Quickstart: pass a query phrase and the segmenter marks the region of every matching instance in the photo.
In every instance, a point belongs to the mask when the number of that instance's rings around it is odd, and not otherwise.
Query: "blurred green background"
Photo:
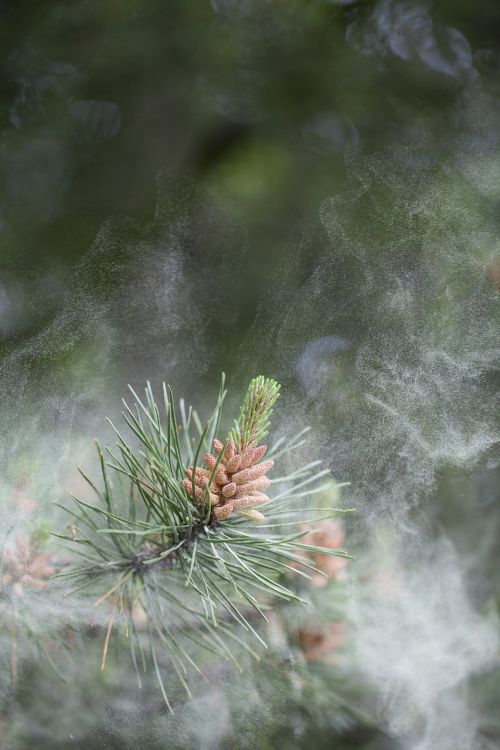
[[[497,73],[498,10],[492,2],[440,2],[431,7],[433,29],[426,29],[410,4],[361,2],[204,2],[120,2],[2,3],[2,138],[2,347],[5,352],[42,329],[57,314],[77,263],[87,252],[101,223],[115,213],[126,214],[141,222],[152,220],[155,200],[155,181],[160,168],[192,178],[197,187],[216,187],[242,221],[241,237],[232,250],[237,254],[247,245],[248,256],[233,283],[238,287],[237,336],[253,319],[266,275],[296,256],[300,230],[317,216],[319,202],[346,186],[345,151],[371,150],[403,137],[417,120],[430,129],[428,159],[445,157],[450,140],[460,132],[460,101],[475,65],[494,81]],[[423,63],[416,50],[420,36],[436,34],[434,59]],[[457,29],[472,50],[451,49],[446,27]],[[376,42],[372,16],[379,9],[379,35],[388,39]],[[390,47],[391,19],[402,41]],[[200,240],[198,248],[190,248],[194,261],[208,250]],[[473,51],[478,61],[463,59]]]

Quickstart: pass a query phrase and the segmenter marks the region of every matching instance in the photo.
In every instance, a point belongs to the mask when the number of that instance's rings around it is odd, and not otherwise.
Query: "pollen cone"
[[[213,517],[217,520],[223,520],[233,513],[244,509],[244,515],[255,520],[263,520],[264,516],[259,512],[251,512],[252,508],[266,502],[269,498],[261,492],[272,482],[265,476],[275,463],[270,459],[262,461],[267,449],[265,445],[257,447],[252,443],[240,452],[231,438],[225,446],[220,440],[214,438],[213,447],[216,454],[206,453],[204,460],[206,469],[196,468],[193,475],[193,466],[186,471],[188,479],[183,481],[186,492],[198,502],[203,503],[210,496],[213,512]],[[195,485],[193,494],[193,476]]]

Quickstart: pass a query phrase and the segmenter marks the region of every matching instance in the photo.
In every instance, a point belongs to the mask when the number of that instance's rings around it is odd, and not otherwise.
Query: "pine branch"
[[[196,412],[180,403],[180,420],[170,388],[163,386],[163,415],[148,383],[143,400],[131,389],[134,405],[124,404],[123,417],[135,441],[131,443],[116,429],[116,449],[103,451],[97,446],[102,477],[101,488],[83,475],[97,496],[97,504],[75,497],[70,536],[61,535],[81,558],[81,562],[58,575],[96,593],[93,608],[110,607],[102,656],[103,667],[113,632],[116,612],[120,612],[126,627],[134,661],[134,639],[141,628],[148,633],[149,664],[158,676],[162,692],[169,705],[159,667],[159,657],[166,655],[182,683],[189,692],[185,678],[190,668],[200,669],[192,655],[194,645],[238,666],[230,641],[254,654],[248,639],[255,639],[266,646],[248,613],[248,607],[265,619],[263,607],[274,600],[303,601],[286,580],[285,573],[297,568],[322,574],[311,562],[310,553],[348,557],[343,551],[303,543],[310,524],[325,517],[325,507],[306,509],[301,501],[324,489],[325,471],[318,471],[316,461],[276,480],[278,490],[273,501],[261,491],[272,483],[267,477],[274,460],[263,459],[267,446],[256,446],[267,434],[272,408],[279,394],[279,384],[262,376],[251,381],[235,426],[224,443],[216,437],[220,429],[225,392],[223,379],[216,407],[203,426]],[[278,449],[281,455],[297,448],[294,440]],[[327,518],[346,511],[329,508]]]

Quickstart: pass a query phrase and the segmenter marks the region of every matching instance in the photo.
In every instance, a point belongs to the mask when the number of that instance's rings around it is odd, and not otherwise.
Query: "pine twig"
[[[324,474],[315,463],[295,468],[277,480],[276,502],[262,491],[272,485],[267,475],[275,461],[264,457],[268,447],[260,444],[268,433],[272,409],[279,395],[280,384],[261,376],[251,381],[237,421],[224,442],[219,438],[225,392],[223,378],[216,407],[203,426],[195,410],[181,402],[181,428],[170,388],[164,385],[163,414],[148,383],[143,400],[132,390],[133,407],[124,402],[123,418],[133,436],[132,443],[116,428],[116,448],[99,454],[103,490],[87,479],[99,501],[94,504],[75,497],[70,528],[77,527],[79,534],[61,535],[82,561],[60,575],[67,581],[74,579],[77,587],[89,584],[95,607],[114,596],[102,653],[101,668],[105,666],[117,606],[131,620],[131,632],[147,627],[149,662],[157,675],[166,703],[170,706],[160,674],[157,654],[160,644],[188,693],[186,678],[189,667],[199,670],[195,655],[201,649],[239,665],[227,639],[232,639],[257,656],[247,643],[249,637],[265,643],[247,615],[248,607],[265,619],[262,604],[275,600],[302,601],[284,575],[297,567],[319,572],[303,552],[349,557],[342,550],[326,549],[302,542],[308,523],[343,512],[337,509],[308,509],[301,503],[324,489]],[[279,446],[280,455],[295,450],[296,440]],[[142,612],[142,625],[133,613]]]

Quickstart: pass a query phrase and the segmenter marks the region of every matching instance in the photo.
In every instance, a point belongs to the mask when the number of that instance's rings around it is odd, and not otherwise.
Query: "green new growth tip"
[[[253,379],[250,383],[240,411],[239,419],[235,421],[231,436],[237,446],[242,450],[246,449],[252,442],[256,445],[267,436],[274,405],[280,394],[280,384],[276,381],[265,377],[261,375]]]

